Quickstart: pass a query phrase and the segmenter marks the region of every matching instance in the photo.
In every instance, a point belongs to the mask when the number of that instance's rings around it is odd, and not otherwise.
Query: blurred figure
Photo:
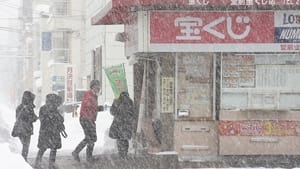
[[[99,80],[92,80],[90,83],[90,90],[86,91],[83,97],[81,107],[79,120],[84,132],[85,138],[80,142],[72,153],[72,155],[76,161],[80,162],[79,154],[84,147],[86,146],[86,159],[88,162],[92,162],[96,160],[93,156],[94,143],[97,141],[96,124],[95,122],[97,117],[97,112],[99,111],[103,111],[103,106],[98,106],[98,94],[100,90],[101,85]]]
[[[114,100],[111,109],[110,107],[110,112],[114,117],[114,118],[109,130],[109,137],[113,139],[117,139],[117,146],[118,152],[120,156],[122,159],[126,159],[127,157],[128,150],[129,146],[129,140],[131,139],[133,131],[136,118],[136,114],[134,112],[133,102],[129,96],[128,92],[122,92],[119,97],[119,98]]]
[[[64,120],[63,116],[59,113],[58,107],[62,104],[62,98],[59,96],[55,94],[48,94],[46,97],[46,104],[41,107],[39,112],[40,128],[39,133],[38,146],[39,150],[37,156],[36,155],[35,166],[37,168],[41,168],[41,163],[44,152],[49,148],[50,149],[49,164],[49,169],[55,169],[57,168],[55,164],[56,156],[57,149],[60,149],[62,146],[60,133],[64,132],[65,127],[64,126]]]
[[[35,95],[32,92],[28,91],[24,91],[21,104],[16,108],[16,121],[13,128],[12,132],[12,136],[15,137],[19,137],[20,140],[22,144],[22,154],[23,158],[27,161],[27,158],[30,144],[31,136],[32,134],[33,136],[33,124],[38,118],[34,112],[35,105],[34,104]]]

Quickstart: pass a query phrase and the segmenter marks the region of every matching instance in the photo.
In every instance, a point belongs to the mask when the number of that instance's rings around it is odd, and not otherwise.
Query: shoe
[[[80,158],[78,153],[74,152],[72,152],[72,155],[75,161],[80,162]]]
[[[94,157],[90,157],[86,159],[88,163],[89,162],[92,163],[97,161],[99,159]]]
[[[36,165],[36,163],[33,167],[33,169],[42,169],[42,166],[40,165]]]
[[[127,160],[128,158],[127,153],[125,152],[119,152],[119,158],[123,160]]]
[[[49,164],[49,169],[59,169],[58,165],[54,163],[50,163],[52,164]]]

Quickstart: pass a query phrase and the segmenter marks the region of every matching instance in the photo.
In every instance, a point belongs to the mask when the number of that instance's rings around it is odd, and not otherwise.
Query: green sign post
[[[121,64],[119,65],[112,66],[110,67],[104,68],[105,73],[107,76],[111,85],[113,91],[116,98],[119,97],[120,93],[124,91],[128,92],[128,90],[126,76],[124,65],[125,64]]]

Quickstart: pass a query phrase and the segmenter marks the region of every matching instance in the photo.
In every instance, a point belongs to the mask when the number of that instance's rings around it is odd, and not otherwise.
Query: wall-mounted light
[[[124,32],[120,32],[116,34],[115,39],[117,41],[121,42],[125,42],[129,40],[128,34]]]

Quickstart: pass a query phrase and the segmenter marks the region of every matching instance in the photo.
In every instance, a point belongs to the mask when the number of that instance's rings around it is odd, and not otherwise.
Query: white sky
[[[20,6],[19,4],[20,0],[0,0],[0,29],[0,37],[1,37],[0,41],[0,45],[12,45],[16,44],[16,41],[17,35],[13,29],[16,29],[17,29],[17,25],[16,24],[18,21],[18,9]],[[6,29],[7,27],[12,28],[11,30],[8,30]],[[1,28],[4,27],[6,28]]]

